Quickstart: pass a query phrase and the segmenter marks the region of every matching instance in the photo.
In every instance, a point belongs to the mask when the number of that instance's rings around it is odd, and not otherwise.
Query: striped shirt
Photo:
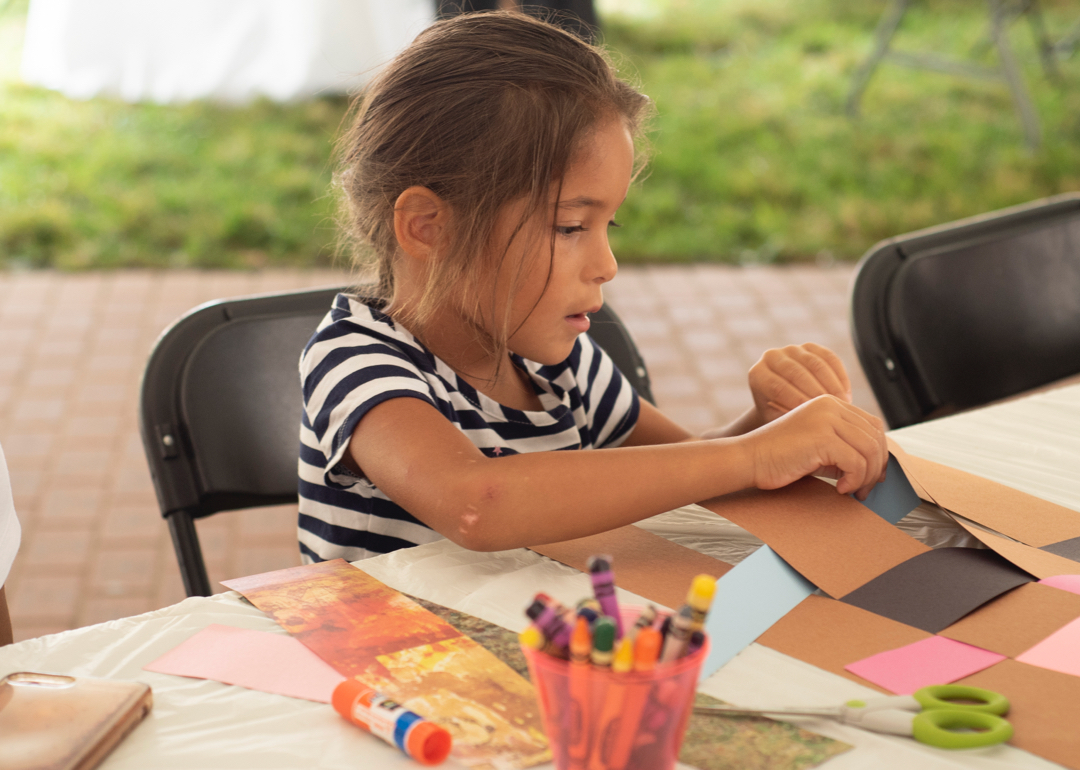
[[[607,355],[588,335],[579,336],[567,360],[547,367],[512,355],[512,361],[530,375],[544,411],[528,412],[503,406],[476,390],[395,321],[377,309],[377,302],[340,293],[300,357],[300,371],[304,403],[300,433],[299,484],[299,542],[304,563],[341,557],[353,561],[442,538],[393,501],[362,474],[358,476],[342,464],[353,431],[366,412],[384,401],[408,396],[429,403],[457,427],[489,458],[530,452],[611,447],[621,445],[636,425],[640,408],[638,396]]]

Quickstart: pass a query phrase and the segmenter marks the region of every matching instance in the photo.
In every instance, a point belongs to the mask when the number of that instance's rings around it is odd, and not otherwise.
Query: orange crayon
[[[569,770],[584,770],[589,755],[590,743],[589,729],[591,664],[590,657],[593,642],[588,621],[585,617],[578,617],[570,641],[570,663],[569,686],[571,703],[569,708],[570,736],[568,750]]]

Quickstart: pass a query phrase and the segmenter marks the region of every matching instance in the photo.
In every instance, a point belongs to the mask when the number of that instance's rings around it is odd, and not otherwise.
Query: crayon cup
[[[692,706],[700,668],[708,653],[709,643],[707,637],[702,648],[669,664],[658,664],[654,670],[615,673],[609,669],[590,665],[585,672],[587,687],[582,686],[582,671],[569,661],[553,657],[533,648],[523,647],[540,705],[557,770],[581,768],[580,757],[571,757],[570,746],[581,746],[581,727],[588,732],[589,757],[585,765],[589,770],[669,770],[675,765]],[[636,607],[621,607],[624,627],[631,627],[641,610]],[[622,702],[622,708],[613,710],[611,704]],[[663,719],[657,719],[657,712],[663,713]]]

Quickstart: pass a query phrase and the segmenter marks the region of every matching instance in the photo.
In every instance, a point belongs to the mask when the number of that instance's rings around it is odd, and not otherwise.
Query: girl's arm
[[[747,436],[584,451],[540,452],[488,459],[431,405],[413,398],[394,398],[371,409],[360,421],[350,441],[349,456],[379,489],[431,528],[470,550],[500,550],[572,539],[612,529],[680,506],[750,487],[776,488],[826,468],[839,470],[838,492],[866,494],[882,477],[888,456],[881,421],[838,399],[826,395],[810,401]],[[652,419],[661,413],[649,407],[646,428],[661,432],[670,430]]]

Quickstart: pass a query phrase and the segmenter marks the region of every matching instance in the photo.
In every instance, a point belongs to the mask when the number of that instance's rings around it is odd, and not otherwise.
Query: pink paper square
[[[280,694],[329,704],[334,689],[344,678],[294,637],[275,633],[211,624],[156,660],[143,667],[148,671],[217,681],[264,692]]]
[[[845,666],[845,669],[867,680],[898,694],[910,694],[925,686],[950,683],[989,667],[1005,659],[1005,656],[940,636],[934,636],[906,646],[877,654]]]
[[[1080,618],[1072,621],[1016,658],[1017,661],[1068,674],[1080,676]]]
[[[1038,582],[1044,584],[1080,595],[1080,575],[1059,575],[1042,579]]]

